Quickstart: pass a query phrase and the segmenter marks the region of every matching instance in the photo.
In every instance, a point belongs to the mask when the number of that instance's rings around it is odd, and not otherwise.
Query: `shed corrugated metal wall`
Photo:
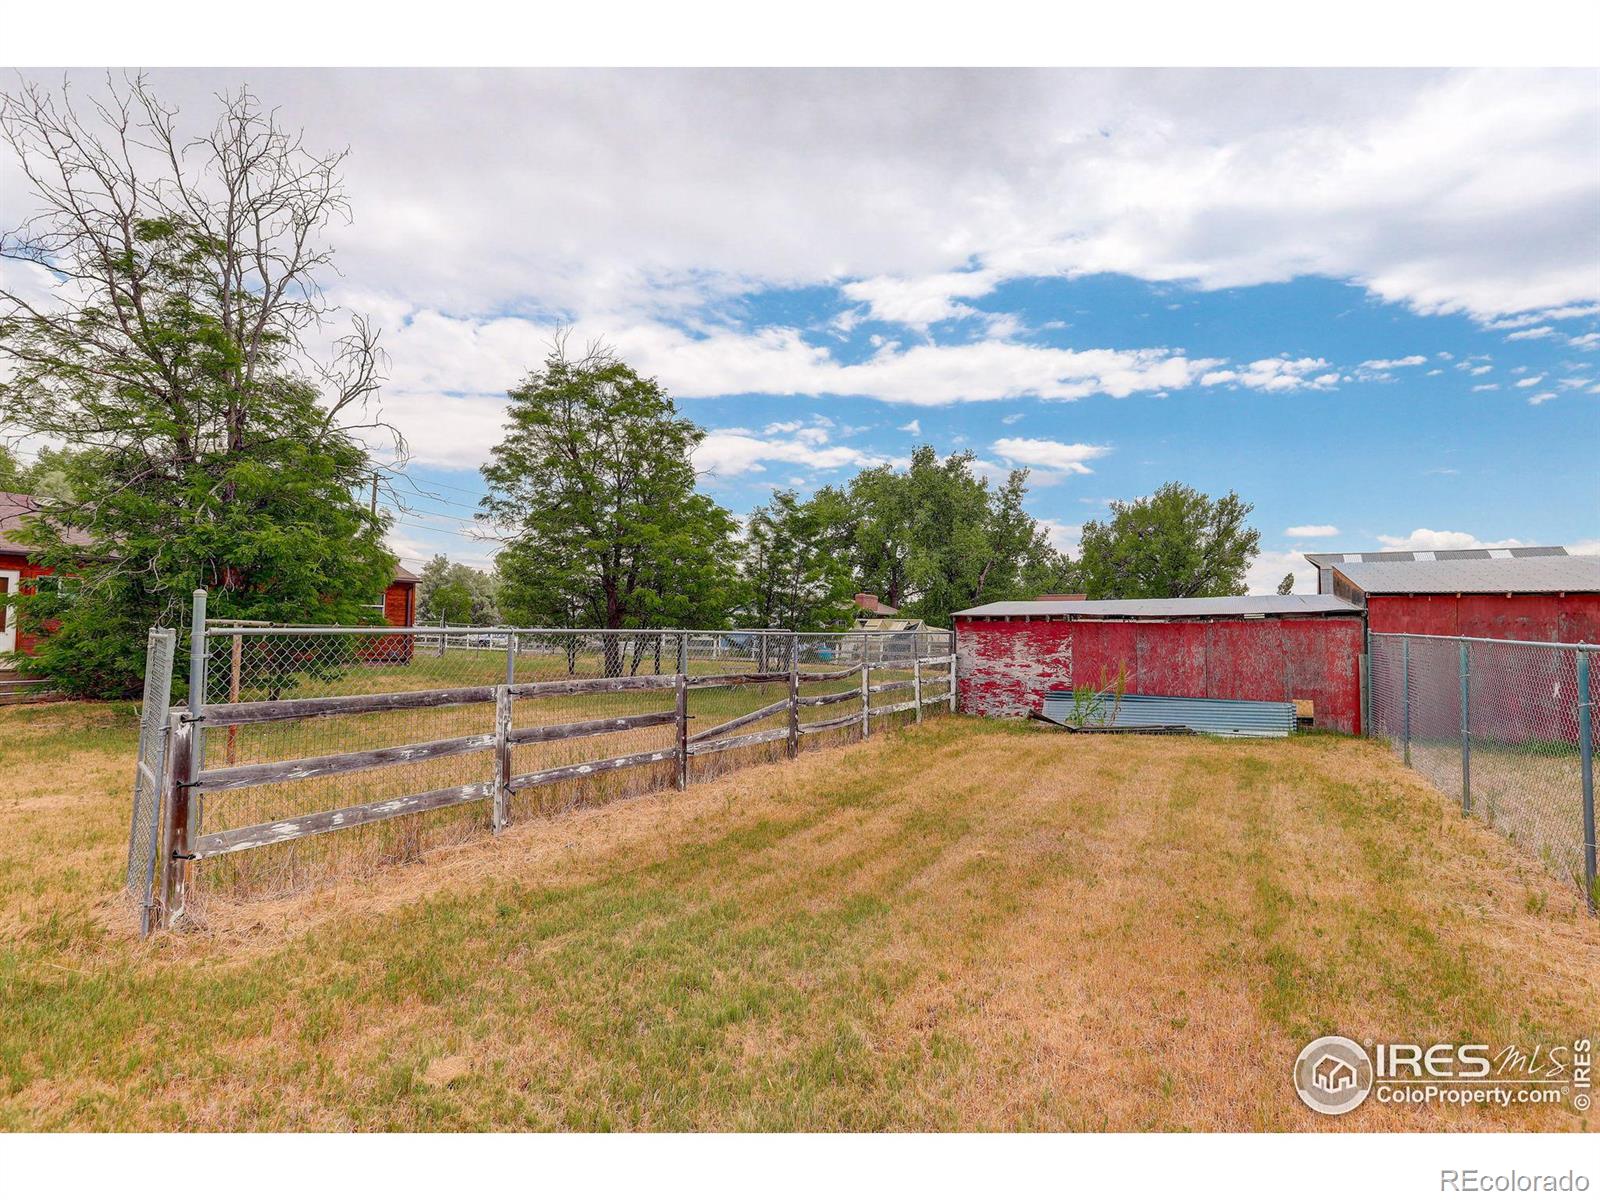
[[[1099,687],[1124,666],[1128,672],[1126,691],[1147,694],[1251,700],[1308,700],[1313,704],[1315,726],[1347,733],[1360,733],[1360,661],[1364,627],[1360,615],[1149,621],[957,618],[958,702],[961,711],[982,715],[1021,716],[1038,709],[1051,688]]]

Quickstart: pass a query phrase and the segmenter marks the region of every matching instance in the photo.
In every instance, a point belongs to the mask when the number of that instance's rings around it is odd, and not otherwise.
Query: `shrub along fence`
[[[1600,664],[1600,646],[1422,635],[1373,633],[1368,658],[1368,730],[1387,739],[1404,762],[1461,803],[1463,815],[1482,817],[1538,858],[1552,871],[1582,889],[1593,912],[1596,904],[1596,823],[1594,790],[1593,667]]]
[[[946,631],[849,632],[379,628],[278,628],[205,624],[201,598],[191,640],[189,701],[143,726],[127,884],[144,933],[201,915],[207,897],[244,898],[295,891],[318,881],[417,856],[423,849],[500,831],[517,821],[660,787],[680,787],[727,769],[798,753],[803,745],[865,738],[875,728],[955,707],[954,658]],[[171,632],[153,638],[150,668],[158,697],[170,686]]]

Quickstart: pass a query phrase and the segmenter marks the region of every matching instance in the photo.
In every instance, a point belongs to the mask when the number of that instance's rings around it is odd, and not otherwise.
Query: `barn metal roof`
[[[1349,553],[1305,553],[1304,557],[1315,566],[1321,568],[1350,563],[1453,561],[1566,556],[1568,552],[1564,546],[1520,546],[1508,548],[1476,548],[1452,550],[1408,550]]]
[[[1076,601],[1012,601],[987,604],[954,613],[959,617],[1066,617],[1085,618],[1164,619],[1185,617],[1284,616],[1329,614],[1360,614],[1361,606],[1331,595],[1254,595],[1246,596]]]
[[[1405,562],[1370,562],[1337,564],[1333,569],[1366,594],[1523,593],[1550,593],[1559,592],[1600,593],[1600,556],[1564,555],[1556,556]]]

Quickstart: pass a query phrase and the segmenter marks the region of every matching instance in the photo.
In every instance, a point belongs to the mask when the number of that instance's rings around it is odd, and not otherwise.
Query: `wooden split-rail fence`
[[[803,670],[794,662],[787,671],[701,675],[679,674],[548,681],[363,695],[227,703],[206,706],[198,715],[183,708],[171,709],[159,810],[164,816],[160,880],[142,928],[170,927],[184,914],[196,862],[377,822],[475,802],[491,802],[491,829],[497,834],[508,826],[511,797],[520,790],[668,761],[676,762],[676,787],[686,788],[689,759],[783,740],[789,758],[798,754],[802,737],[855,726],[866,738],[872,718],[913,711],[919,723],[928,705],[956,706],[955,656],[945,655],[890,663],[867,663],[826,670]],[[496,706],[493,731],[411,744],[252,764],[209,767],[200,762],[200,730],[490,703]],[[198,798],[205,794],[351,773],[493,750],[493,779],[200,835]],[[512,773],[514,747],[670,725],[677,734],[669,747],[517,774]],[[519,728],[511,724],[515,700],[648,691],[673,692],[672,709]],[[690,734],[689,693],[700,688],[788,683],[785,698]],[[844,680],[859,675],[858,688],[802,697],[802,683]],[[851,703],[853,708],[844,714],[803,722],[802,710]],[[740,734],[737,730],[784,713],[784,726]],[[911,677],[872,682],[874,672],[908,670]],[[875,697],[910,689],[911,699],[875,704]],[[924,681],[945,689],[925,699]]]

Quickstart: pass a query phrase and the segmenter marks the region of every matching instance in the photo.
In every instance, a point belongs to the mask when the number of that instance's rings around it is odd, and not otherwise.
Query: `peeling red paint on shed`
[[[1348,733],[1360,732],[1359,658],[1363,641],[1360,616],[1145,621],[956,618],[959,708],[980,715],[1019,716],[1038,709],[1048,689],[1101,685],[1126,666],[1128,691],[1143,694],[1254,700],[1312,700],[1316,726]]]
[[[1408,633],[1532,641],[1600,644],[1600,594],[1483,594],[1370,595],[1366,600],[1372,633]]]

